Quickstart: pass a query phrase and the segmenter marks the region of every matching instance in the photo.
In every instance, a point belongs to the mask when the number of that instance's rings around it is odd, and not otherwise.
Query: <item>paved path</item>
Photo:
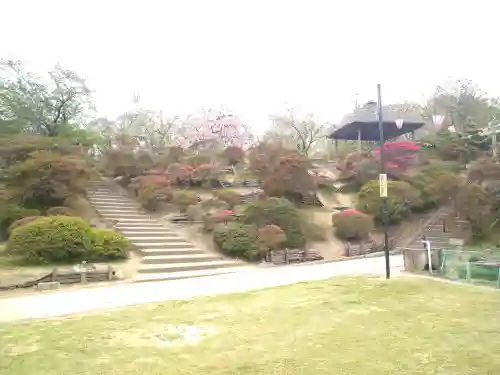
[[[197,296],[222,294],[234,292],[242,292],[276,286],[294,284],[302,281],[319,280],[342,275],[385,274],[385,265],[383,256],[330,263],[270,268],[259,268],[249,271],[208,277],[144,283],[126,284],[71,291],[63,291],[52,293],[42,293],[34,295],[0,299],[0,322],[57,317],[73,314],[141,304],[151,302],[186,299]],[[392,272],[395,276],[403,267],[403,260],[401,255],[391,256],[391,264]]]

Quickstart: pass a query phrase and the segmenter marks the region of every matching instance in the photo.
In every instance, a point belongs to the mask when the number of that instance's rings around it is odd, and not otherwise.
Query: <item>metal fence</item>
[[[437,272],[445,278],[456,281],[462,281],[477,284],[490,285],[500,289],[500,249],[491,250],[489,249],[480,250],[476,249],[451,249],[441,250],[440,257],[440,268]]]

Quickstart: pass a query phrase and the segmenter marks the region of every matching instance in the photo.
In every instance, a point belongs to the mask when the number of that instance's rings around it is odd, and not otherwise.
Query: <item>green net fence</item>
[[[440,272],[442,276],[455,281],[463,281],[476,284],[486,284],[500,288],[500,250],[455,249],[451,250],[442,250],[440,262]]]

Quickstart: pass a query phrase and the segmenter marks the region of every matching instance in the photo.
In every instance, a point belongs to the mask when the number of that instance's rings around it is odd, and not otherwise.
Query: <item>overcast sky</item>
[[[140,93],[141,105],[181,114],[192,112],[201,107],[229,108],[255,129],[261,132],[268,124],[268,116],[281,112],[289,105],[312,114],[322,121],[336,121],[352,108],[357,97],[360,103],[376,98],[376,83],[383,84],[383,101],[387,103],[406,100],[423,101],[425,96],[431,94],[434,86],[451,76],[470,78],[491,94],[500,95],[500,80],[498,56],[500,37],[496,25],[500,8],[493,0],[458,1],[438,0],[352,0],[346,1],[240,0],[119,1],[73,0],[4,0],[0,2],[1,24],[0,57],[24,60],[35,71],[42,72],[57,62],[87,78],[90,87],[95,90],[98,109],[101,114],[113,117],[131,107],[133,93]]]

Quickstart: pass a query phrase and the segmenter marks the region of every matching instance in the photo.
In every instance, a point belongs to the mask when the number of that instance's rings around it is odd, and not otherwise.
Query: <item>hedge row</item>
[[[64,216],[51,216],[38,218],[14,229],[7,243],[7,252],[13,255],[19,256],[32,263],[61,262],[81,260],[98,261],[127,258],[130,243],[124,236],[110,229],[94,229],[84,220],[78,217]]]

